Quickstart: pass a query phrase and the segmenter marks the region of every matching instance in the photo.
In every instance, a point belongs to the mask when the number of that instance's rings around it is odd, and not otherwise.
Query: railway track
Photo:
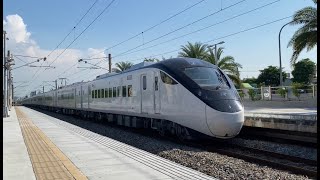
[[[317,161],[284,154],[255,148],[251,148],[237,145],[218,145],[220,146],[214,145],[204,145],[203,148],[211,152],[215,152],[226,155],[252,162],[261,164],[266,165],[291,172],[296,174],[300,174],[305,175],[312,178],[317,178]]]
[[[214,143],[206,141],[204,142],[199,142],[195,143],[195,141],[187,142],[183,142],[184,144],[189,146],[198,148],[203,149],[210,152],[214,152],[225,155],[251,162],[269,166],[275,168],[285,170],[297,174],[305,175],[312,178],[317,178],[317,161],[284,154],[255,148],[251,148],[243,146],[230,143],[226,143],[226,141],[215,141]],[[131,131],[137,133],[156,138],[160,138],[156,133],[148,131],[139,131],[135,129],[129,129],[124,127],[116,126],[119,128],[123,128],[127,131]],[[165,136],[164,138],[170,141],[178,142],[177,138],[169,136]],[[56,116],[57,115],[60,117],[65,115],[58,114],[50,112],[49,114]],[[48,113],[48,111],[41,110],[37,109],[39,111]]]
[[[307,147],[317,148],[317,134],[313,133],[297,132],[293,131],[289,131],[272,129],[265,128],[247,127],[244,126],[241,131],[238,137],[242,137],[248,139],[266,140],[268,141],[280,143],[285,144],[290,144],[299,145]]]

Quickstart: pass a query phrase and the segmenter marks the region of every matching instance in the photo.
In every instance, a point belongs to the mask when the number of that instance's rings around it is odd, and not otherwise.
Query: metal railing
[[[238,92],[240,96],[243,100],[261,100],[278,101],[289,100],[287,101],[296,100],[306,100],[310,99],[317,98],[317,85],[315,84],[313,85],[306,85],[301,88],[297,89],[298,93],[299,94],[295,94],[293,86],[282,86],[272,87],[270,86],[257,88],[249,89],[237,89]]]

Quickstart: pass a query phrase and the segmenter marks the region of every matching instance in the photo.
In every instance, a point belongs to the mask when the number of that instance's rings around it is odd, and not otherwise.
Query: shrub
[[[295,97],[296,96],[297,97],[300,102],[300,100],[301,89],[303,88],[303,84],[299,83],[293,83],[292,86],[292,91]]]
[[[241,92],[240,90],[239,95],[241,99],[242,101],[243,99],[245,95],[245,94],[242,90]]]
[[[254,89],[250,89],[249,88],[248,93],[252,101],[256,100],[255,99],[256,93]]]
[[[277,91],[278,95],[279,93],[281,97],[285,98],[288,91],[286,88],[279,88]]]

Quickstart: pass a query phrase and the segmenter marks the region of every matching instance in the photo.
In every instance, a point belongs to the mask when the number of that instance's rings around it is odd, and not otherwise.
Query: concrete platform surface
[[[188,179],[215,179],[202,173],[186,167],[147,152],[106,137],[52,117],[28,108],[20,106],[20,110],[31,119],[34,124],[59,148],[88,179],[106,179],[115,180],[137,179],[142,180],[146,179],[151,180]]]
[[[294,115],[317,115],[317,108],[271,108],[253,107],[246,107],[245,105],[245,114],[253,113],[266,114],[273,114]]]
[[[278,114],[291,115],[289,114],[296,115],[317,115],[317,108],[271,108],[253,107],[246,107],[245,105],[244,109],[244,113],[251,113],[268,114]]]
[[[10,113],[10,117],[3,118],[3,179],[8,180],[36,180],[36,179],[30,159],[28,153],[22,134],[17,117],[15,110],[12,106]]]

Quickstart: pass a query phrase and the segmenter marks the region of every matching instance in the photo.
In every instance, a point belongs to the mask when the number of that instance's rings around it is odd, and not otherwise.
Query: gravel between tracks
[[[254,163],[247,162],[243,160],[215,153],[209,152],[199,149],[190,147],[162,139],[146,136],[128,131],[128,129],[99,124],[86,121],[80,119],[49,112],[45,112],[52,121],[58,121],[50,116],[52,116],[86,129],[106,136],[152,153],[180,164],[194,169],[219,179],[309,179],[305,176],[292,174],[288,172],[271,168],[266,166],[262,166]]]
[[[284,154],[308,159],[313,160],[317,160],[317,149],[313,148],[304,147],[296,145],[284,144],[259,140],[251,140],[239,138],[235,138],[231,140],[232,143],[252,148],[256,148]]]

